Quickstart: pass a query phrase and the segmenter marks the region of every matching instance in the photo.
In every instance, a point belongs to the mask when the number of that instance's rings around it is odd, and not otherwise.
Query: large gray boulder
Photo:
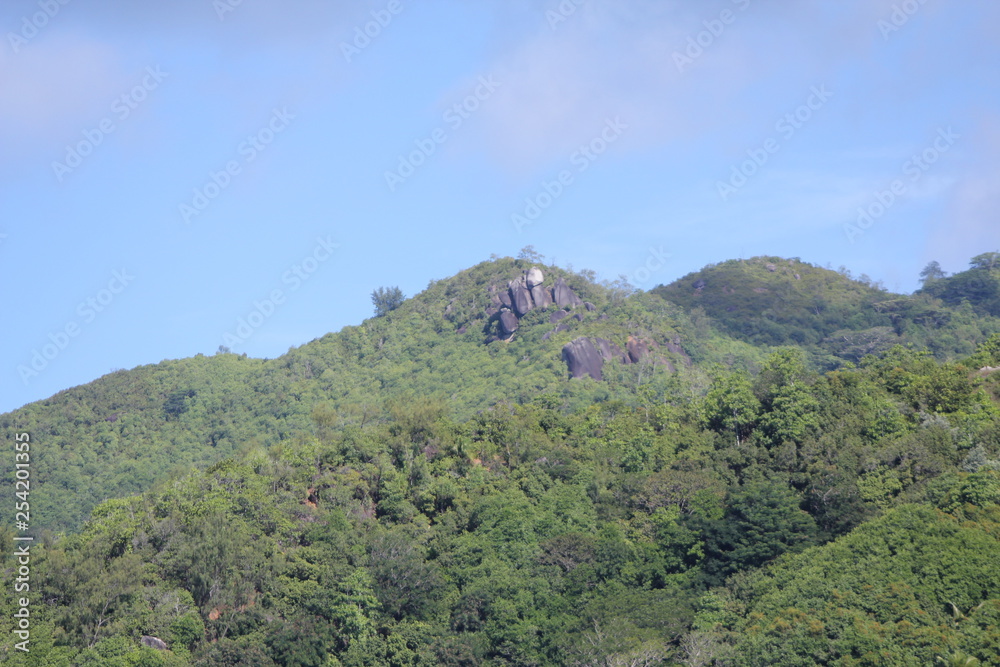
[[[589,376],[598,381],[602,380],[603,359],[600,353],[589,338],[583,337],[574,340],[564,346],[562,350],[562,358],[567,364],[568,370],[573,378],[580,378]]]
[[[551,323],[555,323],[569,315],[568,311],[562,310],[558,310],[553,312],[549,315],[548,322]]]
[[[553,304],[549,290],[542,286],[536,284],[530,288],[530,294],[536,308],[544,309]]]
[[[593,341],[597,348],[602,358],[606,361],[616,359],[625,363],[629,363],[629,358],[622,350],[619,346],[603,338],[594,338]]]
[[[167,644],[162,640],[154,636],[144,636],[141,637],[141,644],[148,647],[159,650],[167,650],[168,648]]]
[[[519,326],[518,318],[511,311],[505,310],[500,313],[499,323],[501,331],[505,336],[509,336],[517,330]]]
[[[522,317],[533,308],[534,304],[532,299],[531,294],[525,286],[519,282],[513,282],[509,288],[512,307],[519,317]]]
[[[553,287],[553,300],[559,307],[573,307],[580,306],[584,303],[577,294],[567,285],[561,276],[555,283]]]
[[[626,346],[629,359],[633,363],[637,363],[644,358],[650,355],[649,345],[644,341],[638,339],[633,336],[629,336]]]

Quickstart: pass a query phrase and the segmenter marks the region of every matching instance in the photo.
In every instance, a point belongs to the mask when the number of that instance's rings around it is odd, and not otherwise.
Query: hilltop
[[[98,664],[104,667],[258,665],[417,665],[734,664],[919,664],[998,655],[1000,630],[1000,341],[988,296],[957,300],[964,276],[933,275],[917,295],[891,295],[870,282],[795,261],[768,257],[716,265],[647,293],[523,257],[486,261],[379,310],[380,315],[264,361],[225,352],[122,370],[0,417],[4,438],[30,431],[32,464],[31,655],[0,647],[3,664]],[[834,341],[889,329],[896,345],[841,349]],[[19,564],[5,551],[0,584],[12,590]],[[0,632],[14,631],[16,603],[0,603]],[[12,505],[4,505],[0,538],[11,543]]]

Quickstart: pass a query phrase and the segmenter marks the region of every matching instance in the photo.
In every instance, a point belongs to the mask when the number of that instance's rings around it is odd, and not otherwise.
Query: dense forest
[[[528,247],[519,258],[493,258],[404,300],[396,288],[373,292],[377,316],[266,360],[220,351],[118,372],[0,416],[3,440],[28,431],[32,442],[31,653],[14,649],[16,558],[3,549],[0,663],[21,666],[543,666],[998,665],[1000,651],[1000,253],[985,253],[953,277],[929,264],[914,295],[892,294],[870,279],[773,256],[723,262],[646,292],[548,264]],[[14,502],[0,506],[0,541],[13,545]],[[12,456],[2,467],[12,489]],[[573,371],[580,355],[590,374]]]

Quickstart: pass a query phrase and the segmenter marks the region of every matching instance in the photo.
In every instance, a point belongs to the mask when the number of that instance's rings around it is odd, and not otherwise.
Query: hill
[[[746,344],[711,335],[694,325],[680,308],[644,294],[631,294],[595,283],[590,276],[524,260],[498,258],[432,284],[388,314],[319,338],[270,361],[233,354],[203,355],[120,371],[0,416],[0,434],[11,442],[15,431],[29,431],[42,446],[32,466],[39,486],[36,497],[37,526],[59,530],[77,530],[98,501],[133,494],[246,450],[309,437],[334,424],[339,428],[387,419],[394,406],[420,397],[438,401],[447,415],[463,419],[497,403],[526,404],[543,395],[571,408],[613,398],[628,399],[641,384],[657,395],[695,390],[707,382],[702,366],[727,360],[744,364],[758,362],[765,354]],[[547,290],[560,282],[577,301],[533,308],[519,317],[499,297],[509,298],[508,284],[523,277],[532,266],[541,269]],[[572,383],[563,348],[574,340],[605,341],[603,356],[589,357],[589,368],[600,376],[599,382],[588,375]],[[499,322],[504,311],[518,326],[513,335],[502,333]],[[3,506],[0,519],[12,519],[12,508]]]
[[[897,343],[931,351],[942,360],[970,354],[988,336],[1000,330],[1000,322],[987,305],[992,303],[993,287],[972,291],[970,284],[986,284],[982,270],[944,280],[913,295],[891,294],[865,276],[855,280],[845,268],[838,272],[814,266],[799,260],[774,257],[756,257],[746,260],[732,260],[709,266],[651,292],[682,307],[688,314],[705,313],[719,331],[755,345],[798,345],[807,349],[816,363],[830,369],[845,361],[857,362],[867,354],[881,354]],[[972,296],[971,307],[962,307],[962,299]]]
[[[386,313],[265,361],[222,352],[121,371],[1,417],[5,435],[30,432],[33,478],[30,598],[31,654],[0,645],[0,663],[15,665],[319,665],[671,665],[914,664],[975,658],[987,665],[1000,651],[1000,578],[995,569],[1000,508],[1000,334],[981,341],[968,355],[934,355],[910,341],[828,371],[827,336],[810,345],[773,347],[727,336],[715,314],[538,262],[501,257],[440,281]],[[832,312],[886,294],[860,282],[816,268],[811,281]],[[21,601],[5,596],[0,609],[0,631],[14,637]],[[942,311],[992,321],[968,301],[953,307],[929,295],[916,295]],[[0,584],[13,591],[21,566],[10,549],[0,559]],[[910,320],[899,337],[940,334],[947,329]],[[780,272],[776,262],[763,262],[757,286]],[[12,522],[4,519],[0,539],[13,545]]]

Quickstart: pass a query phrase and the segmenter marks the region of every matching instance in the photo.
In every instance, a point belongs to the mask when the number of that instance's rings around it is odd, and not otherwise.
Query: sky
[[[949,273],[965,269],[971,256],[1000,248],[1000,41],[1000,5],[992,0],[428,0],[323,1],[231,0],[4,0],[0,7],[0,413],[116,370],[217,351],[220,347],[266,359],[372,316],[371,290],[396,284],[409,296],[492,255],[515,256],[529,244],[549,262],[650,289],[717,261],[774,254],[867,275],[893,291],[913,292],[921,269],[934,259]]]

